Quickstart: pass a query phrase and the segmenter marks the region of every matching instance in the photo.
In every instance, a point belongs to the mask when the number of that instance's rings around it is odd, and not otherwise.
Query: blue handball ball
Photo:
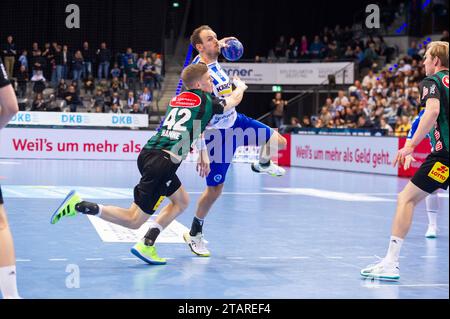
[[[221,51],[222,55],[229,61],[236,61],[240,59],[242,57],[244,50],[242,43],[236,39],[231,39],[226,41],[227,47],[222,48]]]

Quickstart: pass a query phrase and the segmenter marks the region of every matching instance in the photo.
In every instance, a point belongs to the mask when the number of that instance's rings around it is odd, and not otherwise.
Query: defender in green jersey
[[[449,59],[449,42],[436,41],[430,43],[425,56],[424,64],[427,77],[421,83],[421,103],[425,109],[416,131],[410,142],[398,152],[393,164],[403,165],[406,157],[412,154],[415,148],[428,133],[430,137],[433,150],[411,180],[398,196],[396,215],[394,219],[388,252],[385,258],[379,263],[361,270],[361,275],[365,277],[392,280],[400,279],[399,268],[399,255],[402,244],[411,226],[414,208],[420,201],[439,188],[447,189],[449,173],[449,138],[448,133],[449,97],[449,77],[448,73]]]
[[[53,225],[65,216],[74,216],[79,213],[93,215],[108,221],[128,228],[139,229],[158,208],[166,196],[172,201],[163,208],[142,240],[131,249],[132,253],[149,264],[165,264],[166,260],[157,255],[154,244],[160,232],[187,208],[189,200],[188,195],[177,176],[176,172],[181,162],[188,155],[194,140],[200,136],[213,116],[225,112],[239,104],[247,87],[239,78],[235,78],[234,83],[237,87],[233,94],[225,99],[219,99],[210,95],[213,89],[207,66],[203,64],[189,65],[182,73],[182,80],[188,90],[175,97],[171,100],[163,123],[157,134],[151,138],[143,148],[137,160],[139,170],[142,176],[140,182],[134,189],[134,201],[128,209],[111,206],[104,206],[89,202],[82,201],[75,191],[71,192],[50,218]],[[203,178],[209,173],[209,163],[207,151],[205,149],[200,155],[202,159],[196,169]]]

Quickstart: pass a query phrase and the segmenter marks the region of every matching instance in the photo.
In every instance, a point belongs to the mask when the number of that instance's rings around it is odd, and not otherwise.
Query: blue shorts
[[[237,113],[237,118],[234,124],[231,128],[227,129],[205,130],[205,139],[210,157],[211,162],[210,167],[211,171],[206,178],[207,186],[215,186],[224,183],[226,174],[237,148],[241,146],[261,146],[267,143],[274,131],[266,125],[256,120],[239,113]],[[214,143],[214,138],[221,138],[221,144]]]

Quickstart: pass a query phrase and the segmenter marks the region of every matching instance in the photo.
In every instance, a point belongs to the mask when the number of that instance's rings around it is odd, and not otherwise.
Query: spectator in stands
[[[102,90],[100,88],[96,90],[96,94],[91,98],[91,104],[94,109],[98,107],[100,107],[103,111],[105,108],[105,97]]]
[[[362,82],[362,86],[367,88],[369,84],[371,84],[373,88],[375,86],[377,81],[377,77],[374,74],[373,70],[371,68],[368,72],[368,74],[364,77]]]
[[[302,118],[301,127],[306,128],[310,128],[314,126],[312,125],[310,117],[308,115],[304,115]],[[292,122],[291,123],[292,125]]]
[[[124,79],[126,79],[126,83],[129,90],[131,90],[135,91],[139,72],[135,58],[131,58],[127,60],[127,63],[124,68]]]
[[[361,48],[360,46],[356,46],[354,53],[354,54],[356,57],[358,63],[361,68],[363,65],[364,57],[364,53]]]
[[[53,80],[55,87],[59,83],[61,79],[63,79],[64,68],[64,64],[62,48],[60,45],[57,45],[56,50],[55,48],[54,59],[55,63],[54,76],[52,74],[52,82]]]
[[[262,63],[263,62],[261,57],[258,55],[256,55],[254,59],[254,63]]]
[[[389,135],[393,135],[393,130],[391,126],[389,125],[384,117],[381,117],[379,121],[379,128],[385,130],[387,130],[388,134]]]
[[[84,79],[88,77],[88,76],[92,74],[92,66],[94,58],[94,55],[92,51],[89,47],[89,44],[86,40],[83,44],[83,48],[81,50],[81,54],[83,58],[83,65],[81,77]]]
[[[327,106],[326,105],[322,107],[321,112],[319,118],[320,119],[322,124],[325,125],[327,125],[333,118],[333,117],[330,112]],[[332,100],[330,99],[329,99],[330,101]]]
[[[73,81],[74,81],[78,82],[81,78],[84,66],[84,60],[82,54],[80,50],[76,51],[76,52],[72,61]]]
[[[17,53],[15,43],[14,43],[12,35],[9,35],[6,40],[6,42],[3,46],[3,52],[4,64],[8,78],[12,79],[14,69],[15,61]]]
[[[21,65],[18,73],[17,74],[18,95],[19,98],[25,98],[26,96],[27,89],[27,85],[29,78],[28,72],[25,67],[24,65]]]
[[[41,55],[46,61],[44,69],[43,67],[44,76],[47,80],[51,80],[52,71],[54,63],[54,54],[52,50],[51,49],[50,42],[49,44],[48,42],[44,44],[44,49]]]
[[[298,118],[296,117],[291,117],[290,121],[290,125],[294,127],[298,127],[298,128],[302,127]]]
[[[63,78],[59,80],[58,88],[57,89],[57,98],[62,99],[64,99],[64,96],[68,88],[67,84]]]
[[[95,86],[95,80],[91,73],[90,75],[83,80],[84,84],[84,85],[85,94],[89,94],[88,93],[92,96],[94,94]]]
[[[360,115],[358,118],[356,127],[360,129],[370,129],[374,128],[374,126],[372,122],[365,116],[364,115]]]
[[[140,114],[144,113],[140,110],[140,106],[139,103],[134,103],[132,107],[132,111],[131,109],[130,114]]]
[[[118,93],[123,87],[119,79],[120,78],[114,77],[111,82],[110,91],[111,91],[110,95],[112,95],[114,93]]]
[[[405,115],[402,116],[397,118],[395,130],[395,136],[404,137],[406,137],[408,133],[411,128],[411,123],[409,118]]]
[[[30,111],[45,111],[46,109],[46,104],[44,100],[43,95],[42,93],[36,93],[34,100],[31,107]]]
[[[129,91],[128,94],[127,102],[125,108],[125,110],[128,110],[132,109],[133,104],[135,104],[137,100],[135,97],[134,93],[133,91]]]
[[[105,42],[101,42],[100,49],[97,50],[97,57],[99,65],[98,66],[98,79],[101,80],[104,76],[104,79],[108,79],[109,70],[111,57],[112,57],[110,50],[107,47]],[[119,77],[120,75],[120,68],[119,70],[119,74],[116,76]]]
[[[314,127],[317,128],[324,128],[325,126],[322,120],[323,119],[318,118],[315,123]]]
[[[163,64],[161,59],[159,55],[156,53],[152,53],[151,57],[155,72],[154,76],[155,80],[155,89],[160,90],[161,90],[162,86],[163,79],[162,72],[162,68]]]
[[[20,64],[20,66],[24,66],[26,71],[28,72],[29,70],[29,66],[27,54],[27,50],[23,50],[21,55],[18,60]]]
[[[53,112],[60,112],[62,111],[60,105],[57,100],[55,95],[53,94],[51,94],[49,98],[49,100],[46,104],[46,111]]]
[[[274,99],[272,99],[270,107],[272,111],[273,126],[277,128],[280,128],[284,123],[284,109],[287,104],[287,101],[282,99],[282,95],[281,92],[277,92],[275,95]]]
[[[140,96],[139,97],[140,108],[144,113],[148,113],[149,114],[151,110],[150,109],[151,104],[152,100],[152,94],[149,88],[148,87],[144,87],[144,89]]]
[[[113,103],[109,112],[110,113],[121,114],[122,112],[121,108],[120,107],[117,103]]]
[[[111,105],[114,104],[118,104],[121,109],[122,104],[121,106],[121,104],[120,97],[118,92],[114,92],[112,95],[111,100]]]
[[[156,69],[152,62],[152,61],[151,57],[148,57],[145,64],[143,66],[142,71],[143,71],[141,75],[142,79],[141,79],[144,85],[144,87],[147,87],[151,89],[149,90],[153,90],[155,86]]]
[[[355,127],[357,118],[355,114],[354,113],[352,108],[348,106],[348,107],[345,108],[345,115],[344,119],[346,127],[350,128]]]
[[[300,47],[300,52],[299,54],[300,58],[307,58],[309,53],[308,48],[308,42],[306,36],[303,35],[301,38]]]
[[[416,60],[421,60],[422,58],[419,54],[419,50],[417,47],[417,42],[415,41],[411,41],[411,44],[408,50],[407,51],[407,55],[413,59]]]
[[[356,57],[352,48],[350,45],[348,45],[344,53],[344,57],[347,59],[355,59]]]
[[[287,55],[289,59],[297,59],[298,57],[298,52],[299,50],[298,45],[294,37],[291,37],[289,41],[289,43],[287,47]]]
[[[336,61],[339,57],[340,56],[336,41],[333,41],[328,44],[328,49],[326,55],[325,61],[329,62]]]
[[[114,63],[114,66],[112,70],[111,69],[111,74],[112,78],[119,78],[121,74],[121,69],[119,67],[118,63]]]
[[[70,66],[72,59],[71,53],[70,53],[67,45],[63,45],[62,54],[62,61],[63,65],[62,74],[62,78],[66,80],[68,78],[70,70]]]
[[[324,45],[320,40],[319,36],[317,34],[314,38],[314,42],[310,45],[309,51],[311,58],[315,59],[319,59],[322,58],[325,50],[325,46]]]
[[[43,71],[41,70],[36,70],[35,74],[32,76],[31,80],[33,83],[33,92],[38,93],[42,93],[44,90],[46,86],[45,83],[45,79],[43,75]]]
[[[364,52],[364,59],[361,65],[362,67],[366,67],[371,68],[375,66],[376,66],[376,60],[378,59],[378,55],[375,50],[375,45],[374,43],[370,43],[369,47],[366,48]]]
[[[68,87],[68,91],[64,94],[64,99],[66,103],[70,110],[70,112],[76,112],[78,106],[82,105],[82,103],[79,98],[78,94],[76,93],[76,89],[73,84]]]
[[[283,35],[279,37],[279,39],[276,44],[274,50],[275,56],[278,58],[282,57],[286,57],[287,44],[284,36]]]
[[[45,58],[41,56],[41,51],[39,50],[38,49],[35,53],[35,54],[32,59],[32,66],[33,76],[40,71],[42,75],[42,77],[44,77],[42,73],[46,65],[46,60]]]

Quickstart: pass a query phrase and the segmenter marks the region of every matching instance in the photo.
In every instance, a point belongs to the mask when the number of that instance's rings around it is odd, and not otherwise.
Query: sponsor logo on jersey
[[[214,176],[214,181],[218,183],[219,182],[220,182],[223,176],[220,174],[218,174]]]
[[[434,135],[435,139],[438,140],[439,140],[440,136],[440,134],[438,130],[435,130]]]
[[[441,141],[439,141],[437,142],[435,147],[436,151],[438,151],[442,150],[443,146]]]
[[[197,94],[190,92],[182,92],[182,93],[177,96],[176,96],[170,101],[169,105],[172,107],[182,107],[191,108],[198,107],[201,103],[201,99]]]
[[[445,87],[449,88],[449,76],[447,75],[442,78],[442,82]]]
[[[436,162],[430,171],[428,175],[431,178],[436,181],[440,183],[444,183],[448,178],[449,176],[449,168],[445,165],[439,162]]]

